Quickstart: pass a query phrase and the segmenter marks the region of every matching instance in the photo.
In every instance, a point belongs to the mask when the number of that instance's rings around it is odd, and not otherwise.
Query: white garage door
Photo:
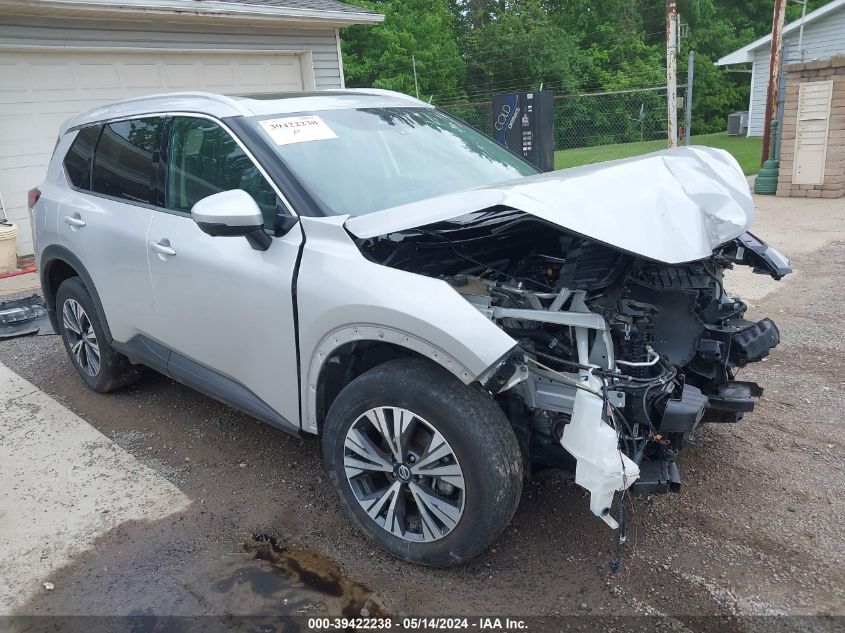
[[[100,52],[0,52],[0,192],[8,217],[19,225],[18,254],[32,253],[32,247],[26,204],[27,191],[42,181],[62,122],[71,116],[99,104],[128,97],[166,91],[203,90],[227,94],[262,93],[298,90],[303,88],[301,56],[296,54],[248,53]]]

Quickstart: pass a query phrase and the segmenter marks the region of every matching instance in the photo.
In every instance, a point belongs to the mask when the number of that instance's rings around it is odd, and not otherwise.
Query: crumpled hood
[[[646,258],[672,264],[710,257],[714,248],[744,233],[753,220],[754,207],[747,181],[735,159],[727,151],[691,145],[632,158],[557,171],[458,192],[351,218],[345,223],[348,231],[358,238],[370,238],[454,218],[499,205],[519,210],[560,226],[568,230]]]

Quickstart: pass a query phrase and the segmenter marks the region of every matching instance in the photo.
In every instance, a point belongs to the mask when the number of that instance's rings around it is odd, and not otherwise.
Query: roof
[[[166,93],[122,100],[94,108],[78,115],[65,122],[61,130],[61,134],[73,127],[106,120],[166,113],[189,113],[205,114],[218,118],[241,116],[279,115],[335,109],[403,107],[417,107],[434,108],[430,104],[401,93],[375,89],[351,89],[331,91],[301,92],[248,96],[227,96],[213,93],[199,92]]]
[[[207,19],[234,19],[260,21],[317,23],[338,26],[383,22],[383,14],[335,0],[124,0],[117,2],[106,0],[0,0],[0,14],[9,13],[58,16],[62,15],[108,17],[116,17],[129,14],[134,20],[138,14],[145,14],[151,18],[155,15],[166,14],[183,17],[201,17]]]
[[[218,2],[224,3],[255,6],[319,11],[328,11],[355,14],[358,15],[370,15],[379,16],[380,14],[363,8],[347,4],[337,0],[217,0]],[[199,0],[189,0],[196,3]]]
[[[715,64],[719,66],[742,63],[747,63],[753,61],[753,51],[764,46],[770,46],[771,40],[771,32],[747,45],[728,54],[719,59]],[[817,21],[825,16],[845,7],[845,0],[832,0],[832,1],[805,15],[805,16],[786,25],[783,30],[783,35],[786,35],[804,25]]]

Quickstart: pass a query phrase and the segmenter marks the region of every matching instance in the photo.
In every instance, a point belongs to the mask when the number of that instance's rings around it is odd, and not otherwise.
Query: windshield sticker
[[[319,116],[298,116],[264,120],[260,121],[261,125],[277,145],[283,145],[339,138]]]

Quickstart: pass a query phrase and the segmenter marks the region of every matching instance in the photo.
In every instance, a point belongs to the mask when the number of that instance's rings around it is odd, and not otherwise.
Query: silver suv
[[[723,288],[723,271],[738,263],[778,278],[790,271],[785,258],[746,231],[753,214],[750,192],[735,160],[717,149],[685,148],[612,163],[544,174],[473,129],[423,102],[396,93],[364,90],[247,98],[195,93],[153,96],[108,105],[75,117],[63,126],[45,182],[29,195],[42,288],[51,317],[82,380],[94,391],[109,392],[137,380],[147,366],[290,433],[320,435],[328,475],[351,519],[377,544],[403,559],[436,567],[457,564],[479,554],[497,538],[517,509],[524,477],[558,472],[590,491],[590,511],[616,529],[625,491],[653,493],[678,490],[677,453],[702,420],[737,422],[762,392],[756,384],[734,380],[735,369],[764,358],[780,338],[772,320],[745,321],[746,305]]]

